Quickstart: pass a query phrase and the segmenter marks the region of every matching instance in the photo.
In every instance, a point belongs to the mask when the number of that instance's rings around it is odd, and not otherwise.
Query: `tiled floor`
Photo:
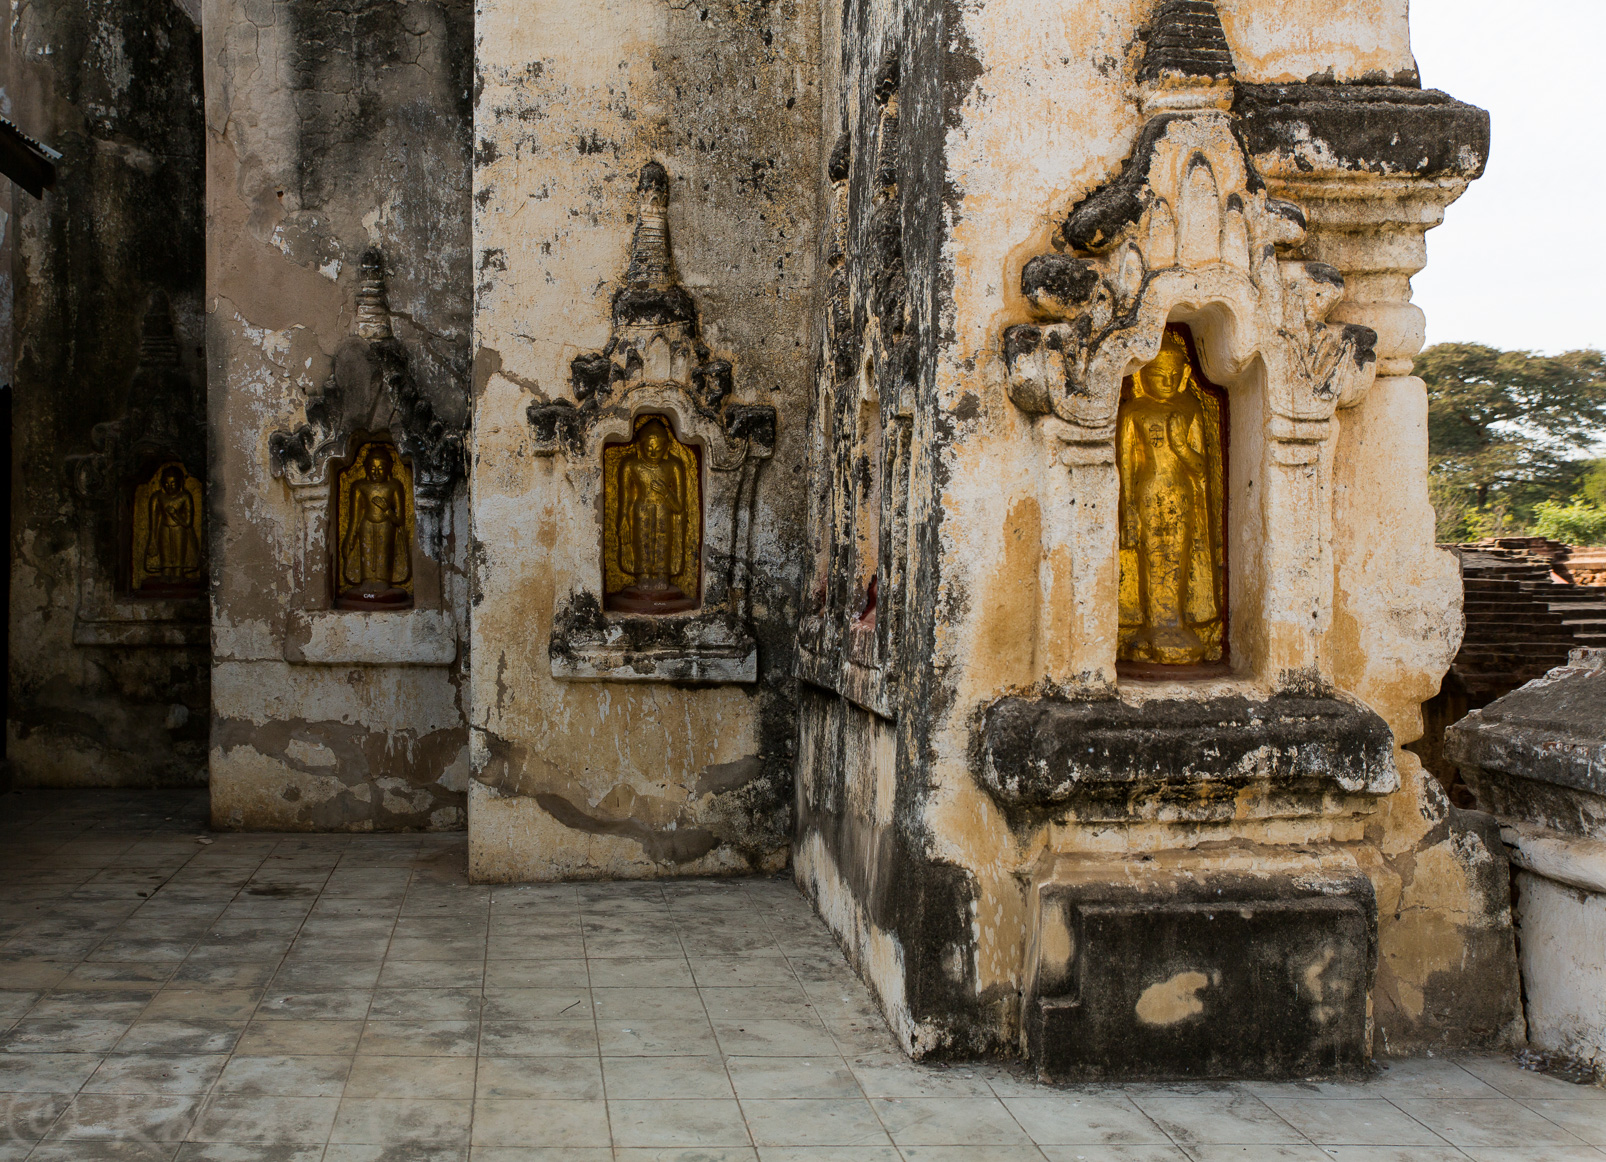
[[[314,836],[206,834],[203,796],[191,793],[27,793],[0,798],[0,1162],[117,1159],[304,1162],[601,1162],[605,1161],[980,1162],[1227,1159],[1606,1161],[1606,1091],[1575,1087],[1492,1058],[1398,1061],[1371,1083],[1045,1088],[1003,1067],[916,1067],[895,1052],[865,991],[787,880],[494,887],[466,883],[463,836]]]

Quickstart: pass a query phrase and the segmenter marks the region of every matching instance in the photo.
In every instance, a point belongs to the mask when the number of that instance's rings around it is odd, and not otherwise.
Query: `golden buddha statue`
[[[412,518],[405,466],[400,469],[389,446],[379,441],[365,445],[351,466],[341,473],[338,520],[339,536],[337,606],[344,608],[403,607],[411,600],[411,560]]]
[[[145,595],[197,595],[203,587],[201,563],[199,483],[181,464],[175,461],[161,465],[151,479],[136,490],[134,588]]]
[[[1118,657],[1121,661],[1177,665],[1217,662],[1223,659],[1222,411],[1224,398],[1220,391],[1203,383],[1190,358],[1187,331],[1177,324],[1167,328],[1159,354],[1124,385],[1118,414],[1117,453],[1120,476],[1121,624]]]
[[[667,613],[696,607],[701,521],[695,452],[675,438],[661,416],[646,416],[639,419],[632,442],[605,447],[605,602],[608,609],[626,612]]]

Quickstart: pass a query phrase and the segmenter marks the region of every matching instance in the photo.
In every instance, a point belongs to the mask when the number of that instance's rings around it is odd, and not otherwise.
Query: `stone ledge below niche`
[[[758,681],[757,645],[753,634],[731,612],[718,608],[693,614],[641,615],[603,613],[593,594],[581,592],[555,609],[549,655],[552,677],[561,681],[652,681],[698,683],[754,683]]]
[[[1232,695],[1195,699],[1164,699],[1135,704],[1115,699],[1082,701],[1008,697],[988,707],[981,725],[981,784],[1006,809],[1045,810],[1090,805],[1099,817],[1136,811],[1138,800],[1171,800],[1170,808],[1184,816],[1236,807],[1243,788],[1259,787],[1266,799],[1302,800],[1313,810],[1322,810],[1333,796],[1383,795],[1399,787],[1392,735],[1384,721],[1369,708],[1331,697],[1280,695],[1258,700]]]
[[[286,629],[284,657],[289,663],[316,665],[389,665],[448,666],[456,660],[458,647],[455,620],[447,610],[415,610],[371,612],[336,610],[292,610]]]
[[[800,680],[829,691],[864,709],[890,721],[896,721],[897,715],[892,702],[884,669],[860,664],[846,657],[830,658],[800,646],[795,667],[795,675]]]
[[[210,640],[210,626],[206,620],[183,620],[150,618],[135,620],[109,619],[102,620],[76,617],[73,626],[73,644],[83,646],[147,647],[206,647]]]

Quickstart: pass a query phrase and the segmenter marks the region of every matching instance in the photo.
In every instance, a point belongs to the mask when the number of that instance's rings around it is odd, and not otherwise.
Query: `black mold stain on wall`
[[[950,338],[951,276],[941,258],[951,197],[944,160],[944,134],[979,72],[952,7],[941,0],[845,0],[839,91],[824,98],[841,109],[843,134],[823,166],[827,180],[845,186],[845,233],[838,269],[822,285],[830,298],[821,304],[811,480],[821,496],[811,520],[811,549],[826,557],[814,602],[824,625],[816,647],[846,651],[856,627],[895,617],[897,647],[882,655],[893,722],[857,704],[856,694],[811,683],[801,691],[798,831],[800,848],[821,847],[869,926],[892,938],[902,951],[902,990],[921,1056],[962,1058],[999,1052],[1018,1011],[1014,992],[977,987],[973,928],[976,888],[968,870],[936,861],[924,820],[933,760],[931,735],[953,694],[930,660],[938,656],[940,503],[954,418],[941,412],[936,381],[938,345]],[[861,482],[887,464],[869,445],[897,431],[907,425],[905,477],[885,476],[892,500],[878,524],[874,587],[866,593],[854,555],[865,504],[881,502]],[[877,823],[856,807],[875,795],[863,782],[874,778],[873,740],[888,732],[893,736],[894,791],[889,824]],[[863,415],[861,380],[875,383],[878,416]]]
[[[293,230],[307,233],[308,259],[321,249],[355,263],[366,239],[328,237],[323,230],[328,211],[370,198],[374,212],[389,204],[378,223],[387,264],[388,289],[396,336],[409,348],[414,376],[439,417],[454,427],[467,421],[472,273],[469,267],[473,58],[473,10],[467,0],[438,0],[401,5],[387,0],[292,0],[283,6],[289,30],[291,97],[296,116],[295,173],[299,184],[287,222]]]
[[[207,646],[74,646],[72,636],[81,567],[77,511],[67,483],[66,458],[91,452],[93,426],[121,418],[129,408],[144,314],[153,292],[164,292],[172,303],[182,367],[203,400],[201,297],[204,289],[201,32],[172,0],[86,0],[21,7],[12,16],[8,90],[18,124],[62,152],[56,188],[39,201],[11,190],[15,360],[11,540],[10,751],[18,783],[132,785],[204,782],[209,675]],[[84,557],[109,548],[89,544]]]

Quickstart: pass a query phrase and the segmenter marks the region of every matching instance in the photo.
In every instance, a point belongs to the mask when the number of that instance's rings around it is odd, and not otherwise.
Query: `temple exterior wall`
[[[205,374],[202,330],[204,137],[202,132],[200,31],[180,7],[164,0],[100,0],[94,3],[23,6],[10,16],[1,61],[6,115],[61,153],[56,187],[38,200],[6,181],[0,203],[4,213],[4,381],[11,385],[12,429],[8,754],[12,780],[27,786],[146,786],[204,784],[208,670],[204,592],[183,602],[129,599],[123,568],[129,552],[124,526],[136,474],[149,468],[147,449],[133,450],[153,401],[139,376],[145,331],[162,330],[180,389],[180,418],[198,422]],[[190,472],[204,474],[204,443],[164,451],[188,459]],[[171,320],[147,329],[147,312],[160,297]]]
[[[310,830],[450,829],[464,826],[468,768],[464,646],[468,614],[466,504],[461,471],[440,470],[439,497],[425,494],[436,451],[466,424],[470,293],[468,198],[472,15],[468,3],[217,3],[204,5],[208,181],[207,326],[213,480],[209,512],[213,563],[212,820],[222,827]],[[372,611],[332,609],[336,475],[363,438],[387,439],[412,466],[416,537],[411,549],[412,609]],[[378,311],[396,346],[356,334],[377,324]]]
[[[474,239],[476,290],[472,507],[474,578],[470,697],[474,717],[469,849],[473,875],[491,880],[658,876],[775,870],[786,863],[796,707],[791,672],[800,597],[804,446],[818,185],[818,19],[809,4],[491,3],[478,8]],[[604,493],[599,447],[604,427],[647,413],[668,416],[678,438],[701,444],[706,491],[703,611],[663,630],[675,640],[654,645],[652,621],[601,615]],[[641,177],[652,162],[667,175],[667,229],[677,281],[695,308],[689,371],[681,354],[627,374],[622,354],[594,389],[575,361],[622,353],[645,323],[610,328],[610,299],[628,283]],[[769,442],[736,434],[739,417],[768,417]],[[728,396],[709,394],[718,361],[730,363]],[[693,634],[745,643],[714,657]],[[740,543],[728,556],[713,548],[732,526]],[[719,507],[724,488],[736,488],[734,510]],[[743,467],[715,471],[728,451]]]
[[[1135,682],[1116,675],[1115,470],[1062,417],[1037,418],[1011,400],[1017,388],[1001,334],[1044,317],[1022,287],[1023,267],[1037,254],[1071,253],[1055,239],[1068,210],[1136,163],[1130,156],[1165,91],[1145,107],[1134,90],[1153,4],[827,5],[825,120],[842,108],[852,160],[834,175],[848,244],[840,250],[840,301],[821,306],[821,397],[862,399],[871,379],[885,403],[866,428],[846,404],[826,404],[813,423],[845,443],[844,423],[871,447],[906,424],[909,454],[878,491],[857,490],[816,463],[816,489],[827,497],[810,527],[820,577],[840,579],[865,559],[880,584],[877,618],[893,618],[870,680],[861,647],[863,587],[831,596],[805,631],[797,877],[873,984],[897,1034],[916,1055],[1030,1051],[1034,980],[1060,938],[1036,901],[1076,896],[1102,875],[1160,898],[1173,871],[1137,874],[1134,860],[1174,869],[1197,883],[1250,875],[1259,907],[1302,907],[1294,884],[1330,876],[1371,917],[1357,920],[1355,985],[1366,993],[1369,1050],[1403,1052],[1433,1045],[1494,1045],[1520,1036],[1502,850],[1486,825],[1451,808],[1416,759],[1398,748],[1420,735],[1419,702],[1431,695],[1459,643],[1458,589],[1454,564],[1434,548],[1427,500],[1425,398],[1409,359],[1422,344],[1408,277],[1421,266],[1423,233],[1481,165],[1475,145],[1446,140],[1452,159],[1426,168],[1334,140],[1274,141],[1256,101],[1418,100],[1404,3],[1220,3],[1220,23],[1236,64],[1235,83],[1197,108],[1221,108],[1250,127],[1247,151],[1276,195],[1305,209],[1303,241],[1278,251],[1289,262],[1326,262],[1343,274],[1328,322],[1372,329],[1370,388],[1341,398],[1320,436],[1294,433],[1261,416],[1281,404],[1272,350],[1217,376],[1232,408],[1226,535],[1232,672],[1188,682]],[[1122,707],[1299,695],[1362,706],[1388,726],[1388,777],[1310,797],[1246,786],[1227,799],[1205,786],[1131,794],[1115,805],[1070,796],[1030,805],[987,783],[1001,736],[994,710],[1013,698],[1045,723]],[[1179,300],[1169,318],[1192,326],[1207,373],[1234,363],[1229,351],[1251,323],[1207,302]],[[894,263],[875,253],[867,240],[890,217],[902,242]],[[883,285],[906,284],[906,305],[887,308]],[[866,508],[881,506],[868,540],[858,530]],[[828,367],[837,341],[849,350],[837,369]]]

